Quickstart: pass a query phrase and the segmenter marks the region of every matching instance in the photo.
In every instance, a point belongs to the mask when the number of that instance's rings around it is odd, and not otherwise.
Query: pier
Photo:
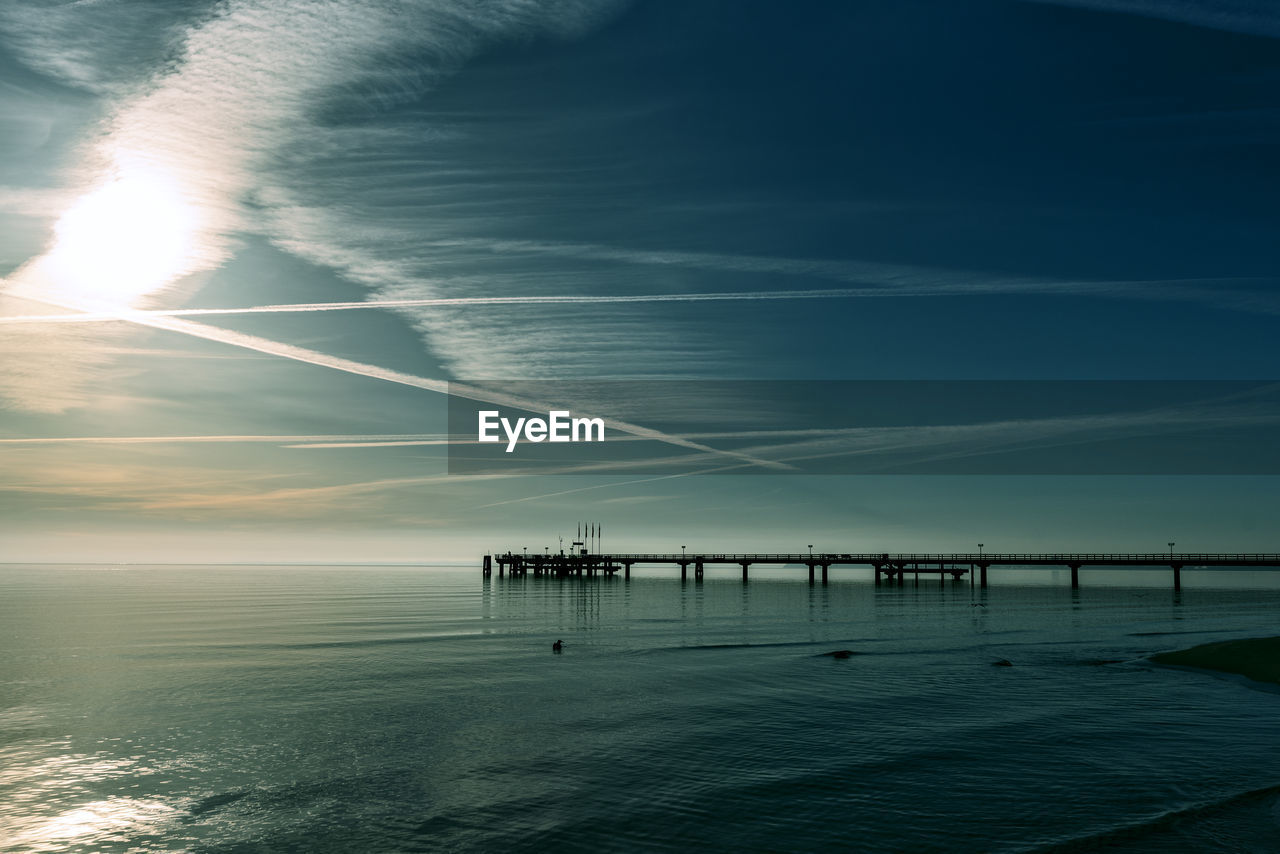
[[[1014,554],[972,553],[936,554],[843,553],[755,554],[594,554],[583,552],[576,554],[485,554],[482,566],[483,575],[533,576],[578,577],[612,576],[618,573],[629,579],[634,566],[678,566],[681,580],[688,580],[691,570],[695,581],[701,581],[708,565],[740,566],[742,582],[748,581],[751,566],[770,565],[807,570],[808,582],[828,584],[833,567],[870,567],[877,585],[887,583],[903,584],[907,575],[937,575],[940,580],[987,587],[989,568],[1045,566],[1070,568],[1072,589],[1080,588],[1079,572],[1083,568],[1146,568],[1171,570],[1173,590],[1181,590],[1181,573],[1184,568],[1228,567],[1235,569],[1280,568],[1280,554],[1111,553]]]

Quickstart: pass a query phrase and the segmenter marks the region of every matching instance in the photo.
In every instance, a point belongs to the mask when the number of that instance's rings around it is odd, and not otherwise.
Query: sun
[[[77,200],[55,224],[55,241],[45,260],[50,285],[59,297],[71,302],[128,307],[139,298],[160,288],[192,269],[198,228],[196,208],[184,199],[175,181],[160,171],[135,168],[112,177]]]

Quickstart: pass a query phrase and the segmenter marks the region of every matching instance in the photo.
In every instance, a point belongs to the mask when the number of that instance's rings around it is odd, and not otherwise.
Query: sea
[[[1280,587],[1272,576],[1184,571],[1181,593],[1162,574],[1082,572],[1082,589],[1072,591],[1064,573],[992,570],[987,590],[932,577],[878,586],[854,569],[810,587],[803,569],[757,573],[745,585],[734,571],[682,583],[674,566],[625,578],[483,578],[478,566],[0,566],[0,852],[1076,852],[1280,852],[1280,694],[1243,679],[1153,665],[1147,655],[1212,641],[1280,634]]]

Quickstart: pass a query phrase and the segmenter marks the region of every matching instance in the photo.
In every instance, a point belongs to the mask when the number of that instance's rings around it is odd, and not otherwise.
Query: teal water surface
[[[1280,634],[1280,591],[1273,589],[1068,588],[995,584],[986,591],[930,580],[898,587],[843,579],[812,587],[798,579],[599,579],[483,579],[478,570],[435,567],[6,567],[0,575],[0,852],[781,851],[1280,851],[1280,696],[1228,678],[1150,666],[1144,656],[1212,640]]]

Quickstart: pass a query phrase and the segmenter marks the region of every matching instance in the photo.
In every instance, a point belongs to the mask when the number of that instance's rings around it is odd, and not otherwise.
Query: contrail
[[[293,444],[288,444],[283,447],[290,449],[336,449],[392,447],[427,446],[443,446],[463,444],[457,440],[446,437],[433,439],[389,440],[324,441]]]
[[[545,404],[460,383],[418,376],[248,334],[174,317],[153,315],[141,310],[119,309],[116,318],[142,326],[169,331],[334,370],[477,401],[528,411],[546,411],[553,408]],[[791,470],[789,465],[746,455],[734,451],[722,450],[669,435],[657,430],[615,419],[605,418],[604,423],[607,428],[685,448],[726,457],[750,464],[778,470]],[[59,302],[49,298],[20,291],[13,295],[77,311],[77,305]]]
[[[293,447],[351,447],[374,446],[386,444],[431,444],[447,442],[449,438],[443,434],[403,434],[396,435],[361,436],[357,435],[214,435],[192,436],[89,436],[65,437],[0,438],[0,445],[110,444],[182,444],[205,443],[285,443]]]
[[[734,301],[949,297],[980,295],[1065,295],[1181,301],[1206,301],[1237,310],[1271,314],[1280,313],[1280,308],[1268,294],[1230,291],[1206,287],[1217,279],[1073,281],[989,280],[950,283],[889,281],[879,285],[847,288],[613,295],[543,295],[394,299],[267,305],[232,308],[130,309],[129,316],[186,317],[298,313],[427,307],[641,304]],[[97,311],[64,306],[74,313],[0,316],[0,324],[103,323],[127,320],[118,311]]]
[[[463,440],[456,437],[388,437],[384,439],[360,437],[338,437],[331,440],[321,438],[313,440],[301,439],[285,447],[301,449],[344,449],[364,447],[380,447],[425,446],[445,444],[477,444],[476,438]],[[691,441],[702,441],[716,439],[773,438],[793,436],[815,436],[842,435],[861,428],[806,428],[787,430],[703,432],[674,434],[667,435]],[[649,437],[632,435],[613,438],[609,441],[653,441]],[[15,439],[8,441],[19,442],[24,441]]]
[[[234,308],[153,310],[132,310],[139,314],[155,317],[185,317],[282,313],[300,313],[418,307],[440,307],[518,305],[600,304],[811,299],[836,299],[870,295],[903,296],[902,292],[892,293],[882,288],[812,290],[682,293],[623,295],[563,295],[396,299],[319,303],[281,304]],[[121,314],[112,312],[85,312],[72,314],[17,315],[0,318],[0,324],[29,323],[83,323],[114,322],[122,320]]]
[[[549,406],[512,395],[487,390],[464,384],[413,375],[247,334],[173,317],[136,316],[131,312],[123,314],[123,319],[149,327],[171,331],[357,375],[477,401],[530,411],[549,410]],[[725,456],[773,469],[790,469],[787,465],[714,448],[628,422],[605,418],[606,427],[636,436],[641,436],[688,449]]]

